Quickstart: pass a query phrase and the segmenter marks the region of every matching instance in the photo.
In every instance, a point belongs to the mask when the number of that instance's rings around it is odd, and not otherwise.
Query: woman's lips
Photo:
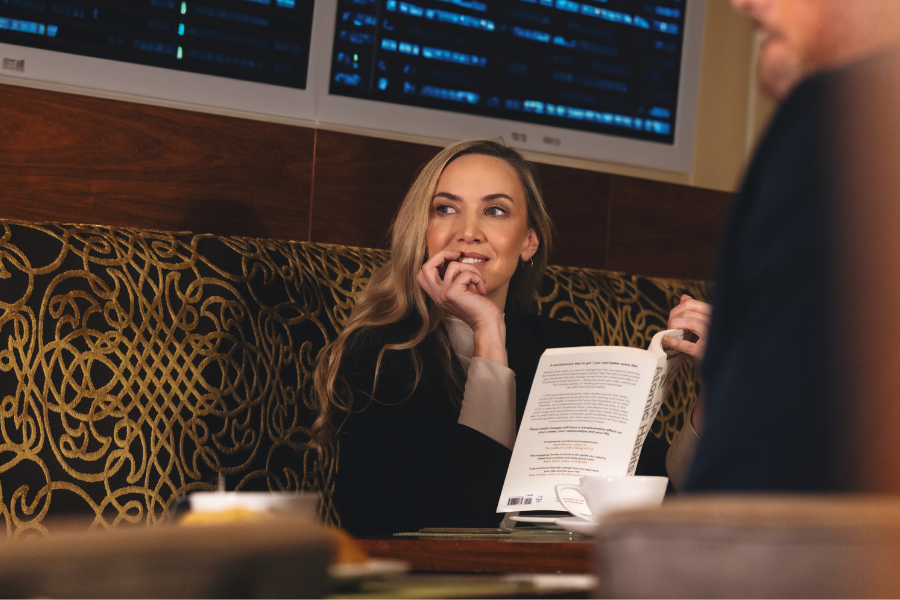
[[[486,262],[489,260],[488,257],[479,253],[468,253],[462,252],[460,258],[457,259],[458,262],[465,264],[476,264]]]

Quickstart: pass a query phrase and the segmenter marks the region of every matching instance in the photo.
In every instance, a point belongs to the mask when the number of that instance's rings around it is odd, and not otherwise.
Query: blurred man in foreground
[[[723,236],[715,272],[715,297],[708,339],[701,327],[695,328],[705,346],[673,345],[703,358],[704,402],[700,440],[684,488],[691,491],[833,491],[854,487],[856,465],[845,451],[861,439],[849,434],[859,423],[853,395],[859,378],[838,376],[849,366],[844,324],[853,320],[845,309],[866,310],[846,292],[847,283],[860,284],[861,278],[850,275],[849,247],[865,239],[863,223],[848,225],[856,191],[846,183],[860,180],[859,171],[849,173],[850,168],[870,164],[840,152],[842,148],[871,148],[860,132],[846,130],[849,116],[868,113],[866,102],[879,94],[854,97],[854,88],[862,87],[858,73],[879,73],[871,64],[891,62],[885,55],[900,45],[900,0],[731,0],[736,9],[756,20],[762,39],[758,76],[765,90],[781,103],[747,170]],[[679,328],[692,316],[687,310],[669,322]]]

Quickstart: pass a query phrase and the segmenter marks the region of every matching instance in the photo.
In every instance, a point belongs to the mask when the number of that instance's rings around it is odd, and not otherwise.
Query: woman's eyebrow
[[[482,202],[491,202],[500,199],[505,199],[512,203],[515,203],[514,198],[504,193],[496,193],[487,195],[482,198]],[[437,198],[444,198],[455,201],[459,201],[462,199],[457,195],[447,192],[436,192],[433,197],[433,200]]]

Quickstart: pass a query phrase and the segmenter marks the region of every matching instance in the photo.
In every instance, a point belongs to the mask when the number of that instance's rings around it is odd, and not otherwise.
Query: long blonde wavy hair
[[[415,278],[427,258],[426,236],[431,215],[432,200],[440,177],[448,164],[461,156],[472,154],[501,158],[514,169],[525,192],[528,226],[538,234],[540,240],[531,268],[518,268],[510,281],[506,310],[520,313],[529,312],[535,301],[535,293],[549,257],[552,233],[552,223],[544,203],[538,175],[535,167],[514,150],[492,140],[472,140],[455,143],[445,148],[423,167],[407,193],[390,228],[391,258],[385,265],[374,273],[358,299],[343,331],[321,352],[314,374],[314,390],[320,412],[312,428],[313,443],[320,445],[333,435],[332,409],[350,412],[351,399],[348,393],[341,393],[338,374],[344,353],[353,338],[368,328],[396,323],[414,314],[419,316],[420,324],[409,340],[382,348],[377,358],[372,396],[385,351],[411,350],[415,369],[415,389],[421,377],[421,357],[416,350],[428,336],[433,336],[448,387],[455,401],[460,402],[464,385],[452,368],[452,349],[445,330],[440,326],[445,314],[422,289]]]

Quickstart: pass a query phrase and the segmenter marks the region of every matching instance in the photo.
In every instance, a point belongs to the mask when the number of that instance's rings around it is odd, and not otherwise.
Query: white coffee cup
[[[598,522],[606,514],[621,509],[645,507],[658,507],[662,503],[668,483],[668,478],[660,476],[591,476],[581,478],[579,485],[569,484],[555,485],[557,498],[570,513],[587,521]],[[584,504],[578,505],[574,499],[564,497],[564,490],[571,490],[579,493],[584,499]],[[582,509],[585,503],[589,512]]]
[[[218,512],[233,509],[244,509],[248,511],[264,513],[268,512],[283,513],[294,515],[302,515],[314,518],[317,513],[320,500],[319,492],[302,491],[300,492],[194,492],[189,495],[191,511],[195,513],[208,512]]]

